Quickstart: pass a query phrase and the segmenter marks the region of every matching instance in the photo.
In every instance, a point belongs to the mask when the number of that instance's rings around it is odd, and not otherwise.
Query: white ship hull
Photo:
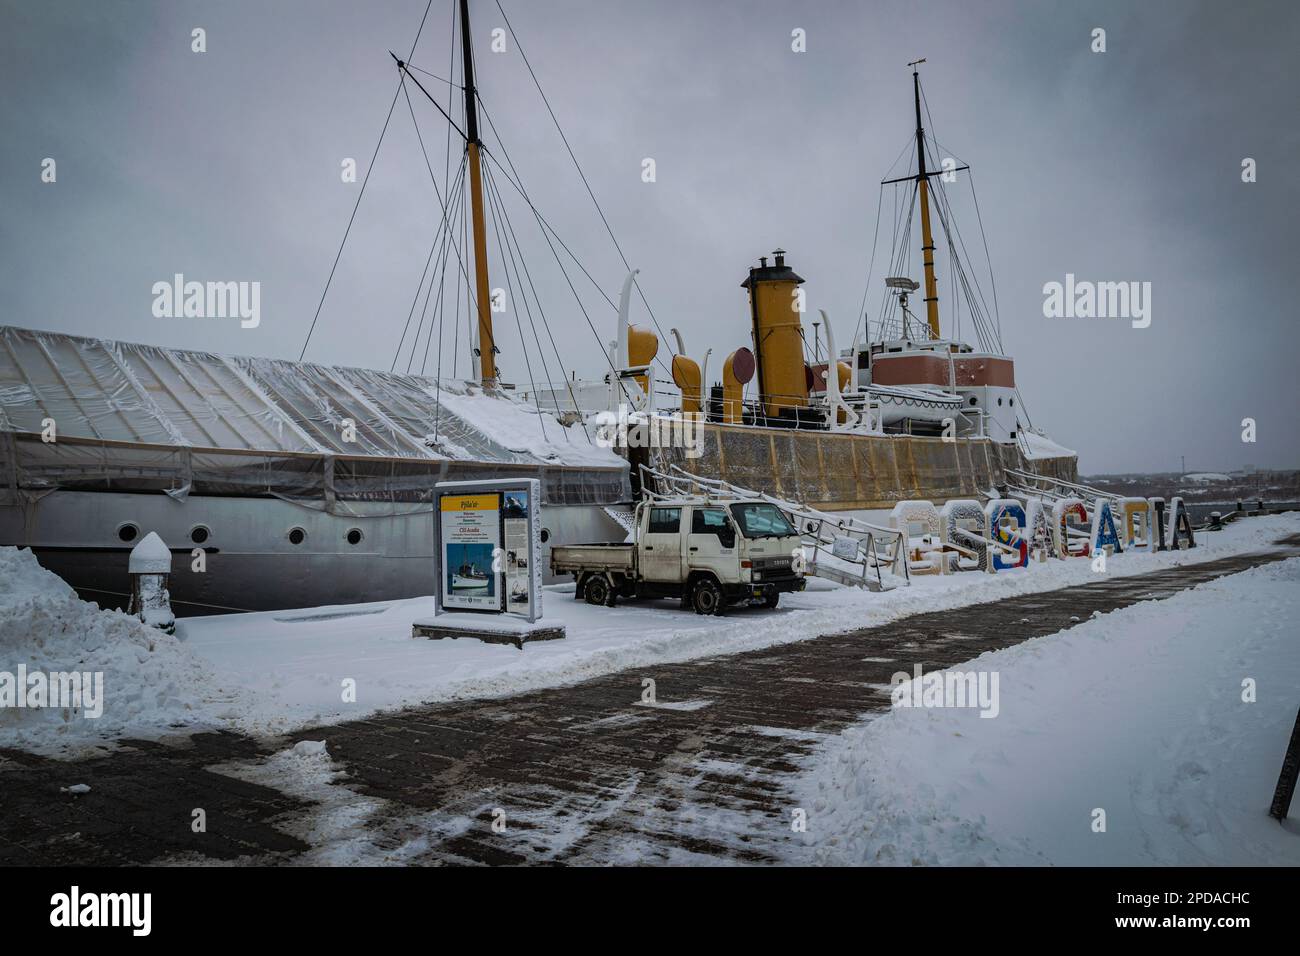
[[[452,586],[453,590],[484,590],[488,588],[488,578],[467,577],[453,574],[452,581]]]

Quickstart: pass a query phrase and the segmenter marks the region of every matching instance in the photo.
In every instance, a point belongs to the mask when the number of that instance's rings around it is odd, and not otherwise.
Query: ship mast
[[[491,316],[481,166],[481,142],[479,138],[468,5],[468,0],[459,0],[460,11],[466,127],[467,157],[470,185],[475,273],[477,297],[480,380],[485,387],[496,385],[497,373],[495,361],[496,350]]]
[[[932,231],[929,195],[929,178],[940,171],[929,171],[926,164],[925,135],[922,119],[918,65],[925,62],[925,57],[907,64],[913,71],[916,130],[917,160],[917,175],[883,181],[882,185],[909,180],[917,181],[921,213],[922,239],[926,312],[931,338],[936,340],[940,338],[937,283],[934,266],[934,255],[935,245]],[[964,164],[953,171],[970,168]]]
[[[918,65],[924,62],[923,58],[910,64],[913,69],[918,167],[917,176],[922,226],[925,296],[928,323],[932,339],[940,339],[937,287],[934,266],[934,244],[930,218],[928,177],[926,167],[924,136],[921,114]]]

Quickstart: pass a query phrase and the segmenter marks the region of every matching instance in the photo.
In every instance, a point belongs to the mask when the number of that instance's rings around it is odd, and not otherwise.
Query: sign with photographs
[[[436,485],[438,553],[440,563],[437,611],[473,611],[514,614],[533,621],[541,617],[540,517],[540,481],[533,479],[472,482],[444,482]]]
[[[501,534],[500,495],[496,493],[470,494],[446,494],[439,497],[439,521],[442,545],[441,591],[442,605],[449,609],[500,610],[502,592],[498,559],[499,542]]]

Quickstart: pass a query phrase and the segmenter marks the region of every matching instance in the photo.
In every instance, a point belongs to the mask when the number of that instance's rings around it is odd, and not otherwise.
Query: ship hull
[[[182,503],[162,494],[55,491],[25,505],[0,505],[0,544],[32,548],[41,564],[71,584],[83,598],[109,608],[126,608],[131,593],[127,565],[131,544],[119,539],[119,529],[128,522],[140,530],[134,540],[156,530],[174,553],[169,588],[177,616],[313,607],[431,596],[437,587],[432,511],[428,510],[389,516],[391,504],[347,503],[361,517],[338,515],[276,499],[243,497],[191,496]],[[542,568],[548,568],[551,545],[594,540],[622,540],[626,532],[600,506],[543,505],[540,518],[548,540],[542,544]],[[207,528],[203,572],[193,570],[194,528]],[[304,531],[301,544],[294,544],[289,535],[294,528]],[[353,546],[347,536],[354,528],[362,532],[361,540]]]
[[[484,578],[468,578],[457,575],[453,575],[452,584],[452,590],[485,590],[488,586],[488,581]]]

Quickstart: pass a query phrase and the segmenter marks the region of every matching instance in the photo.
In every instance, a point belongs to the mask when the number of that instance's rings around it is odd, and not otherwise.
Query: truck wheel
[[[725,602],[721,589],[715,580],[711,578],[701,578],[696,584],[692,592],[692,606],[697,614],[706,615],[721,615],[725,607]]]
[[[587,604],[594,605],[613,605],[613,595],[608,583],[604,577],[597,575],[593,575],[587,580],[584,590],[584,597]]]

